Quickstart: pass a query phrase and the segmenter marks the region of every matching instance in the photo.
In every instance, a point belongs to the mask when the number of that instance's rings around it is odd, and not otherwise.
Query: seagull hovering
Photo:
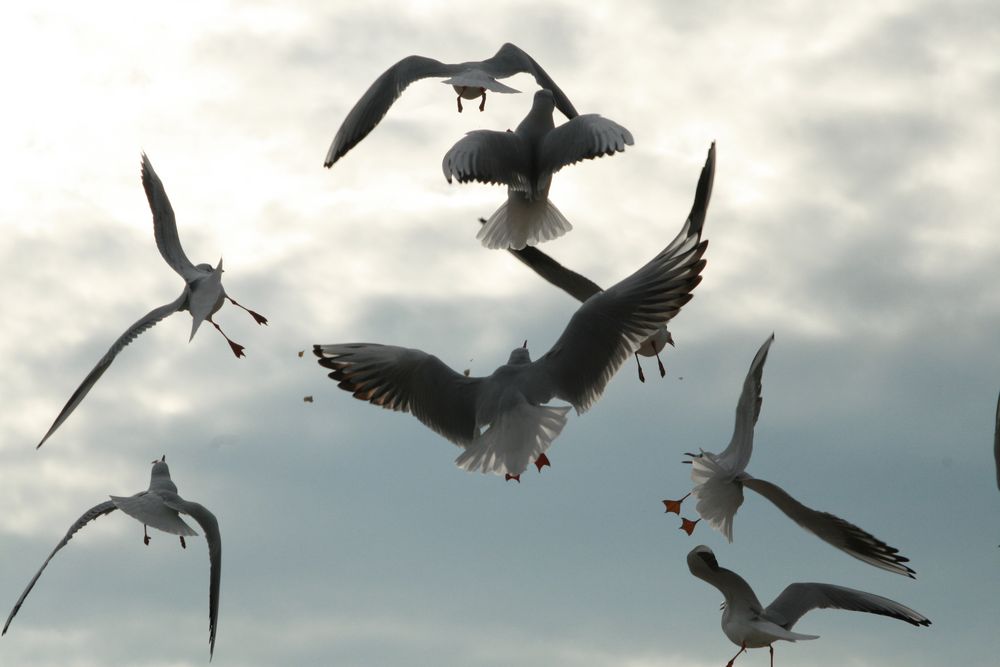
[[[268,324],[265,317],[239,304],[226,293],[221,281],[223,271],[221,258],[215,268],[208,264],[193,265],[184,252],[179,240],[174,213],[163,186],[146,155],[142,154],[141,172],[143,185],[153,216],[154,237],[161,256],[185,280],[185,287],[179,297],[172,302],[154,309],[130,326],[112,345],[74,392],[36,448],[41,446],[72,413],[108,368],[122,349],[142,333],[173,313],[188,310],[192,317],[191,341],[203,321],[208,321],[224,336],[237,359],[245,355],[243,346],[231,340],[212,319],[212,315],[220,309],[226,299],[249,313],[258,324]]]
[[[645,266],[607,290],[596,293],[580,306],[553,347],[537,361],[532,361],[526,345],[512,351],[508,361],[487,377],[469,377],[454,371],[436,357],[416,349],[365,343],[314,345],[314,352],[339,387],[359,398],[388,409],[410,412],[428,427],[464,449],[455,461],[458,466],[469,471],[493,472],[516,481],[532,460],[539,470],[549,462],[545,452],[564,427],[570,407],[545,405],[554,398],[569,402],[581,415],[599,399],[612,376],[649,336],[662,328],[690,299],[701,278],[707,241],[701,241],[701,229],[694,230],[687,221],[675,239]]]
[[[539,86],[552,91],[558,108],[568,119],[577,116],[575,108],[545,71],[525,52],[513,44],[505,43],[493,56],[485,60],[453,64],[443,63],[435,59],[413,55],[404,58],[385,71],[368,89],[350,111],[337,132],[325,159],[324,166],[329,168],[369,134],[386,114],[394,102],[410,84],[420,79],[450,77],[442,82],[452,86],[457,95],[458,112],[462,112],[462,99],[481,99],[479,110],[484,111],[487,91],[502,93],[516,93],[521,92],[496,81],[520,73],[532,74]]]
[[[718,589],[724,596],[722,627],[724,634],[741,649],[726,665],[731,667],[736,658],[750,648],[769,647],[772,667],[774,655],[773,642],[780,640],[793,641],[815,639],[819,636],[791,632],[792,628],[802,616],[813,609],[828,608],[856,611],[892,617],[917,626],[929,626],[931,621],[918,612],[885,597],[849,588],[823,583],[792,583],[768,607],[764,608],[747,582],[735,572],[720,567],[712,550],[701,544],[687,554],[687,562],[690,572]]]
[[[144,544],[149,545],[150,539],[146,527],[150,526],[171,534],[178,535],[182,547],[186,548],[185,536],[198,535],[178,514],[185,514],[191,517],[200,525],[207,541],[210,560],[209,613],[209,628],[210,660],[213,654],[217,627],[221,571],[221,538],[216,517],[202,505],[184,500],[178,495],[176,486],[171,479],[164,455],[160,460],[153,461],[149,489],[128,497],[110,496],[111,500],[98,504],[83,514],[72,526],[43,563],[13,607],[0,634],[6,633],[12,621],[49,562],[71,539],[79,530],[92,521],[118,509],[144,524]]]
[[[477,235],[485,247],[518,249],[557,238],[572,229],[572,225],[547,198],[553,174],[564,167],[580,161],[620,152],[634,143],[632,135],[626,128],[597,114],[579,115],[556,128],[551,117],[557,100],[552,91],[544,89],[535,93],[531,110],[514,131],[477,130],[469,132],[445,154],[442,165],[445,177],[450,184],[453,176],[461,183],[472,181],[508,185],[508,200],[492,214]]]
[[[800,503],[775,484],[751,476],[745,472],[752,452],[753,432],[762,404],[762,372],[769,348],[774,338],[773,333],[759,349],[749,369],[737,407],[734,433],[728,446],[720,455],[701,450],[700,454],[686,453],[691,457],[693,488],[691,492],[698,500],[696,508],[699,515],[732,542],[732,525],[735,514],[743,501],[743,488],[749,488],[766,498],[800,526],[833,546],[858,559],[879,568],[914,578],[915,571],[903,564],[910,560],[898,554],[897,550],[857,526],[829,513],[816,511]],[[679,500],[663,500],[667,512],[679,513],[684,497]],[[681,528],[690,535],[698,521],[684,519]]]
[[[547,281],[582,302],[602,291],[601,287],[582,275],[567,268],[537,248],[529,246],[521,249],[508,248],[509,252]],[[716,157],[714,141],[710,148],[696,188],[695,199],[687,218],[693,231],[702,230],[713,186]],[[659,355],[666,344],[674,345],[673,338],[667,327],[663,326],[642,344],[635,354],[639,380],[646,382],[638,356],[656,357],[661,378],[665,376],[666,371]],[[484,225],[487,221],[480,217],[479,222]]]

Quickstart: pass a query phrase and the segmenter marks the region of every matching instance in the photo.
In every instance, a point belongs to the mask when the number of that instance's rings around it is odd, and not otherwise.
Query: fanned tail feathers
[[[493,472],[500,475],[506,474],[519,475],[539,456],[545,452],[564,427],[568,418],[569,406],[537,406],[529,404],[521,398],[517,407],[507,411],[474,440],[456,460],[456,465],[468,471]]]
[[[506,202],[496,210],[482,227],[477,235],[483,246],[492,249],[521,249],[528,245],[533,246],[559,237],[572,229],[572,225],[551,202],[547,197],[535,200],[529,200],[520,192],[510,191]]]
[[[698,499],[696,510],[701,517],[714,528],[722,533],[728,541],[732,543],[732,525],[734,516],[743,501],[743,487],[737,475],[723,467],[707,453],[692,458],[691,478],[694,483],[692,494]]]

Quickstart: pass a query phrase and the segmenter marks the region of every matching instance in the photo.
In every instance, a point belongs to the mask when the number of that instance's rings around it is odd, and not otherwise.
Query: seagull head
[[[161,459],[152,461],[151,481],[160,478],[170,479],[170,474],[168,465],[165,462],[165,454]]]
[[[710,548],[704,545],[698,545],[687,554],[687,561],[689,569],[694,576],[704,579],[706,574],[717,572],[721,569],[713,552]]]
[[[525,340],[522,346],[513,350],[510,354],[508,361],[508,365],[521,364],[527,364],[531,363],[530,351],[527,348],[527,341]]]

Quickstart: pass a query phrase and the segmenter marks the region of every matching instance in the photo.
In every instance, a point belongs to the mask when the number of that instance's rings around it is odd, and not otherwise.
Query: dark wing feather
[[[568,98],[539,64],[525,52],[514,44],[504,43],[494,56],[482,62],[479,66],[485,71],[497,78],[505,78],[521,72],[528,73],[532,75],[540,88],[550,90],[553,94],[556,107],[570,120],[579,115]]]
[[[600,396],[613,375],[647,338],[666,324],[692,296],[692,292],[701,280],[700,274],[706,263],[702,258],[708,241],[700,241],[700,234],[690,234],[690,226],[686,223],[679,235],[651,261],[627,278],[588,299],[575,313],[561,336],[549,351],[536,362],[537,371],[548,376],[555,396],[572,403],[579,413],[586,411]]]
[[[587,159],[591,159],[624,151],[626,145],[631,145],[635,142],[632,135],[627,129],[615,122],[596,114],[587,114],[578,116],[548,132],[542,141],[538,158],[538,172],[555,173],[563,167]]]
[[[329,168],[371,132],[386,114],[394,102],[411,83],[424,78],[449,76],[462,70],[459,66],[446,64],[431,58],[413,55],[402,59],[388,69],[376,79],[356,104],[351,109],[335,135],[325,159],[324,166]]]
[[[853,589],[829,584],[804,582],[790,584],[765,610],[764,614],[766,618],[786,629],[790,630],[799,619],[810,610],[829,608],[863,612],[887,616],[901,620],[916,626],[929,626],[931,621],[914,610],[885,597]]]
[[[143,152],[141,170],[142,182],[152,214],[155,240],[161,255],[169,266],[189,283],[200,275],[196,268],[186,255],[179,240],[174,213],[162,183],[153,168],[147,156]]]
[[[479,434],[476,419],[476,401],[482,378],[468,377],[455,372],[436,357],[416,349],[373,344],[314,345],[314,354],[318,357],[320,365],[331,370],[328,376],[337,381],[340,388],[352,393],[354,397],[391,410],[409,412],[431,429],[460,446],[468,445]]]
[[[470,131],[450,149],[443,158],[442,165],[443,173],[450,184],[453,176],[460,182],[478,181],[483,183],[507,185],[511,189],[532,195],[532,185],[529,173],[530,165],[523,141],[518,135],[512,132],[502,132],[487,130]]]
[[[72,413],[115,359],[118,353],[139,335],[163,319],[181,309],[189,292],[186,287],[180,297],[172,303],[161,306],[151,311],[132,325],[114,343],[76,389],[36,448],[41,447],[44,443]]]
[[[210,560],[209,620],[210,624],[210,661],[214,651],[214,645],[217,631],[221,576],[221,536],[217,519],[211,512],[199,503],[187,501],[176,494],[160,492],[166,505],[175,511],[186,514],[195,519],[202,529],[206,539]]]
[[[897,549],[888,545],[861,528],[832,514],[817,511],[805,506],[793,498],[778,486],[764,480],[748,477],[741,480],[743,485],[766,498],[800,526],[835,547],[856,558],[881,569],[914,578],[915,571],[904,564],[910,560],[900,555]]]
[[[117,507],[110,501],[105,501],[87,511],[72,525],[64,537],[56,546],[34,576],[13,607],[0,634],[5,634],[14,617],[18,612],[27,596],[30,592],[54,555],[68,543],[76,532],[95,519],[114,511]]]

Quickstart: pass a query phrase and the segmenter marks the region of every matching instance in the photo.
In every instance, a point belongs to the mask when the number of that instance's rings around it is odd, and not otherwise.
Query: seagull
[[[645,266],[607,290],[594,294],[580,306],[555,344],[540,358],[532,362],[526,342],[511,352],[508,362],[486,377],[469,377],[453,370],[436,357],[417,349],[365,343],[314,345],[321,366],[331,370],[329,376],[357,398],[393,410],[410,412],[425,425],[464,449],[455,464],[468,471],[492,472],[517,481],[532,459],[539,470],[549,463],[545,452],[564,427],[570,407],[545,405],[554,398],[569,402],[579,415],[588,410],[599,398],[613,375],[647,338],[662,327],[692,298],[692,290],[700,283],[707,241],[701,241],[701,230],[686,222],[677,237]]]
[[[507,248],[509,252],[541,277],[583,303],[596,293],[603,291],[601,287],[584,276],[567,268],[535,247],[530,246],[520,249]],[[713,186],[716,157],[714,141],[710,148],[697,185],[695,199],[687,218],[693,230],[702,230]],[[642,344],[635,354],[639,380],[646,382],[638,356],[656,357],[661,378],[665,376],[666,371],[659,355],[666,344],[674,345],[673,338],[667,327],[663,326]],[[487,221],[480,217],[479,222],[484,225]]]
[[[122,349],[142,333],[171,314],[186,310],[192,315],[191,341],[203,321],[208,321],[224,336],[237,358],[245,356],[243,346],[231,340],[212,319],[212,315],[220,309],[226,299],[249,313],[258,324],[267,325],[266,318],[238,303],[228,295],[222,285],[221,278],[223,271],[221,258],[215,268],[208,264],[193,265],[184,252],[179,241],[174,214],[162,184],[147,156],[143,153],[141,168],[142,181],[153,216],[154,234],[157,246],[163,258],[185,281],[185,287],[179,297],[172,302],[155,308],[133,324],[118,338],[76,389],[36,448],[40,447],[72,413],[108,368]]]
[[[479,110],[484,111],[487,91],[502,93],[516,93],[521,92],[496,80],[522,73],[532,74],[539,86],[553,92],[558,109],[568,118],[578,116],[575,108],[545,71],[525,52],[511,43],[505,43],[493,56],[485,60],[453,64],[443,63],[434,59],[416,55],[407,56],[389,68],[374,82],[350,111],[337,132],[325,159],[324,166],[329,168],[369,134],[387,113],[394,102],[410,84],[420,79],[450,77],[442,82],[452,86],[457,95],[458,112],[462,112],[462,99],[481,99]]]
[[[491,215],[476,237],[486,248],[519,248],[558,238],[573,227],[548,199],[552,175],[564,167],[580,161],[615,154],[634,142],[632,134],[624,127],[597,114],[579,115],[556,128],[551,115],[557,99],[552,91],[544,89],[535,93],[531,110],[514,131],[477,130],[469,132],[445,154],[442,165],[445,177],[450,184],[453,176],[461,183],[472,181],[508,185],[508,201]]]
[[[743,487],[750,489],[766,498],[800,526],[840,550],[875,567],[914,578],[915,571],[903,564],[910,560],[898,554],[897,550],[857,526],[829,513],[816,511],[800,503],[775,484],[751,476],[745,472],[752,452],[753,432],[762,404],[762,372],[769,348],[774,338],[773,333],[759,349],[750,366],[737,407],[734,433],[728,447],[719,455],[701,450],[700,454],[686,453],[693,458],[691,476],[696,485],[691,492],[698,500],[696,508],[699,515],[732,542],[732,525],[735,514],[743,501]],[[667,512],[680,513],[681,500],[663,500]],[[690,535],[698,521],[685,520],[680,527]]]
[[[701,544],[688,553],[687,562],[690,572],[718,589],[724,596],[722,623],[723,633],[741,649],[726,665],[731,667],[736,658],[750,648],[769,647],[772,667],[774,654],[773,643],[778,640],[794,641],[815,639],[819,636],[794,633],[790,630],[802,616],[812,610],[829,608],[863,612],[892,617],[917,626],[929,626],[931,621],[918,612],[885,597],[845,587],[821,583],[792,583],[768,607],[764,608],[747,582],[735,572],[720,567],[712,550]]]
[[[178,495],[176,486],[172,481],[164,456],[159,460],[153,461],[149,489],[128,497],[110,496],[111,500],[92,507],[75,522],[43,563],[13,607],[0,634],[6,634],[12,621],[49,562],[71,539],[79,530],[92,521],[118,509],[144,524],[144,544],[148,545],[151,540],[145,527],[150,526],[171,534],[178,535],[182,547],[186,548],[185,536],[198,535],[178,514],[185,514],[193,518],[200,526],[206,537],[210,560],[209,612],[209,629],[210,661],[213,653],[217,627],[221,569],[221,539],[217,519],[210,511],[200,504],[184,500]]]

